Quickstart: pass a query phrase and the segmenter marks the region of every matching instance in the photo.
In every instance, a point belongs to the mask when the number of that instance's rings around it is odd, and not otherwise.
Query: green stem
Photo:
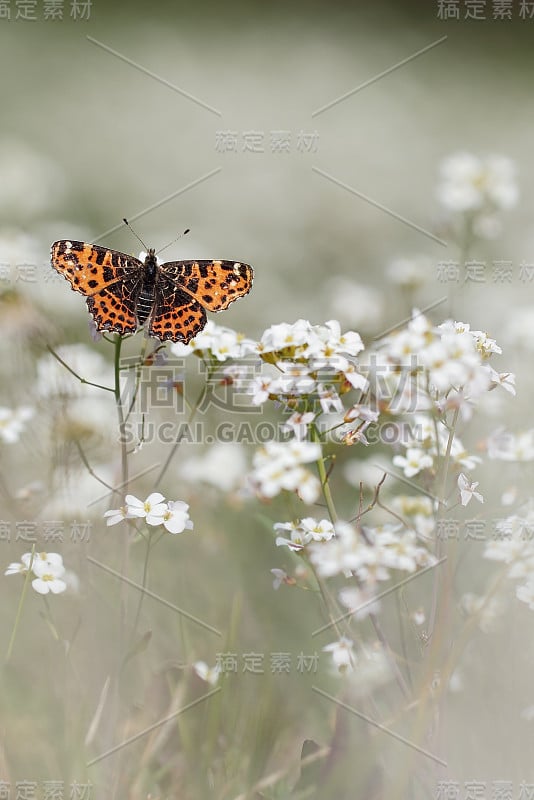
[[[47,343],[46,348],[60,364],[71,374],[76,378],[83,384],[111,392],[115,392],[112,388],[86,380],[71,368]]]
[[[321,456],[316,462],[324,498],[326,503],[331,522],[334,524],[338,518],[331,492],[327,473],[323,457]],[[320,435],[315,425],[311,425],[312,438],[314,442],[321,443]]]
[[[75,440],[75,444],[78,450],[82,462],[92,477],[112,492],[118,492],[118,490],[109,484],[96,474],[92,468],[79,441],[80,440]]]
[[[125,425],[124,412],[122,403],[120,381],[120,362],[122,343],[122,338],[118,333],[115,340],[114,376],[115,380],[114,391],[116,405],[119,425],[119,438],[121,445],[121,458],[122,490],[125,495],[128,490],[128,465],[125,432]]]
[[[140,385],[141,374],[145,359],[146,351],[148,344],[148,339],[144,339],[139,356],[139,361],[136,367],[136,373],[134,390],[131,402],[130,402],[125,421],[127,422],[133,410],[138,393]]]
[[[30,562],[26,574],[23,587],[12,632],[9,643],[5,660],[6,664],[10,661],[18,628],[25,599],[29,583],[34,558],[35,548],[35,543],[32,548]]]

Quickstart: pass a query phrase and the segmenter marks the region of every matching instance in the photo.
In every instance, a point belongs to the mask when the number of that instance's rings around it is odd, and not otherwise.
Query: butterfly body
[[[144,262],[127,254],[79,241],[61,240],[52,244],[51,259],[52,266],[69,281],[72,289],[85,296],[88,309],[94,320],[98,330],[114,331],[122,335],[135,333],[140,327],[147,326],[149,335],[162,341],[169,340],[187,343],[206,325],[206,310],[217,311],[226,309],[231,302],[247,294],[252,287],[253,271],[249,265],[238,262],[193,260],[158,263],[154,249],[149,249]]]
[[[154,249],[149,249],[143,265],[143,272],[140,291],[136,303],[136,314],[138,322],[140,326],[144,325],[152,310],[154,302],[155,285],[157,276],[157,260]]]

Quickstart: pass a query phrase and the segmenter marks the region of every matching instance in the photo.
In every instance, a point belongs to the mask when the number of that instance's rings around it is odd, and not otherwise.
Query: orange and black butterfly
[[[113,331],[123,335],[134,333],[147,323],[149,335],[158,339],[187,343],[204,328],[206,321],[206,310],[214,312],[224,310],[235,300],[249,293],[253,280],[252,266],[238,262],[222,260],[193,260],[158,263],[154,249],[149,249],[144,262],[127,254],[79,241],[61,240],[52,244],[51,261],[53,268],[68,280],[72,289],[85,296],[88,309],[99,331]]]

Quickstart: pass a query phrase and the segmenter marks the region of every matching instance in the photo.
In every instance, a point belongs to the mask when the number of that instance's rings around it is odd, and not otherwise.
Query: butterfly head
[[[151,277],[155,276],[157,269],[158,262],[154,248],[148,248],[144,262],[144,264],[146,271]]]

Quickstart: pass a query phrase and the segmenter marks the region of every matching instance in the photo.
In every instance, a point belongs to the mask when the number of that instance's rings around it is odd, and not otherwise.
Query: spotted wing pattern
[[[162,340],[180,341],[186,344],[204,328],[207,320],[204,308],[190,295],[167,278],[160,270],[156,281],[154,306],[149,321],[149,335]]]
[[[213,312],[224,310],[235,300],[249,293],[253,280],[253,269],[249,265],[232,261],[204,261],[180,261],[163,263],[160,268],[161,273],[181,287],[206,309]]]
[[[147,279],[149,256],[144,264],[134,257],[109,249],[77,241],[60,240],[52,245],[52,266],[69,281],[72,289],[86,296],[87,306],[99,330],[115,331],[121,335],[135,333],[139,326],[138,301],[142,297],[141,306],[153,302],[148,318],[148,334],[162,341],[169,340],[187,343],[203,329],[206,323],[205,309],[216,311],[225,310],[232,302],[250,291],[253,279],[253,269],[248,265],[231,261],[177,261],[157,265],[155,278]]]
[[[136,305],[141,286],[143,265],[138,259],[113,250],[77,241],[60,240],[53,244],[51,254],[52,266],[69,281],[72,289],[87,297],[87,307],[95,322],[98,330],[114,331],[122,335],[133,333],[137,330]]]

